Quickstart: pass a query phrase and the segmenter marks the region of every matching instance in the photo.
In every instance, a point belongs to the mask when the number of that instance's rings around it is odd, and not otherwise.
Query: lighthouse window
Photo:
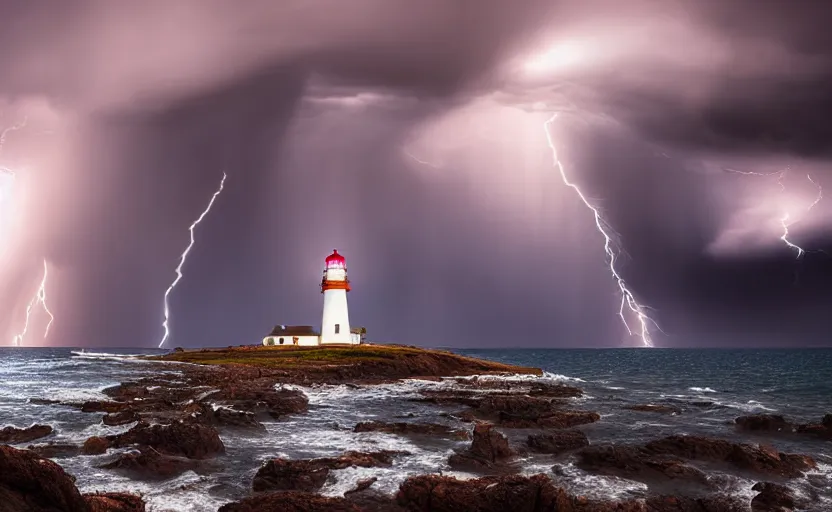
[[[340,324],[335,324],[334,329],[335,334],[339,334],[340,332]]]

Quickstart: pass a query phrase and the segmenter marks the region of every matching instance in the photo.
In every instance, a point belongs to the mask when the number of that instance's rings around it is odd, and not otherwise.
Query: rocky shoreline
[[[256,471],[249,496],[221,507],[221,511],[499,511],[740,511],[811,510],[811,496],[795,495],[785,484],[818,466],[810,454],[785,453],[772,446],[699,436],[667,435],[643,444],[592,444],[580,427],[604,420],[598,413],[581,408],[582,389],[535,378],[495,378],[500,375],[541,375],[540,370],[515,367],[416,348],[367,346],[363,351],[339,350],[232,349],[173,353],[164,360],[198,363],[177,366],[178,375],[166,373],[121,384],[103,391],[110,400],[68,404],[43,402],[45,406],[74,407],[88,414],[99,414],[104,425],[124,425],[127,430],[117,435],[90,437],[81,446],[43,442],[21,449],[0,445],[0,499],[0,512],[63,510],[131,512],[146,509],[140,496],[125,494],[80,494],[71,476],[49,458],[108,454],[98,468],[142,481],[168,480],[189,471],[209,475],[222,465],[226,440],[238,434],[265,435],[263,422],[309,414],[309,398],[297,387],[324,384],[360,387],[416,378],[438,381],[442,386],[422,389],[411,401],[442,409],[446,424],[423,422],[417,417],[402,421],[362,421],[350,426],[353,432],[379,432],[416,439],[438,438],[465,441],[466,447],[448,456],[447,468],[477,477],[469,480],[441,474],[410,475],[393,496],[375,490],[375,477],[363,479],[341,497],[326,497],[318,494],[334,472],[348,468],[386,468],[411,455],[405,451],[348,451],[333,457],[298,459],[279,457],[251,465]],[[772,437],[802,436],[822,442],[832,439],[832,414],[815,424],[800,424],[772,414],[737,417],[735,431]],[[562,476],[565,463],[572,463],[586,473],[641,482],[647,490],[627,499],[601,500],[574,493]],[[24,428],[6,427],[0,431],[0,443],[20,445],[47,440],[54,430],[47,424]],[[728,474],[755,481],[752,500],[728,495],[720,482]],[[665,405],[645,404],[627,408],[645,415],[680,414],[679,410]],[[529,455],[549,461],[551,468],[546,474],[527,474],[522,467]]]

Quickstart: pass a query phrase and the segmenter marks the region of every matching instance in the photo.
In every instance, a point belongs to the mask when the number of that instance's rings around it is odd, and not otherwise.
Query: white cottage
[[[324,302],[321,328],[321,332],[316,332],[312,326],[295,326],[279,325],[274,328],[270,334],[263,339],[263,345],[268,346],[293,345],[302,346],[331,345],[356,345],[365,341],[366,327],[350,328],[347,300],[347,294],[351,289],[344,257],[334,250],[332,254],[325,259],[325,267],[321,284],[321,292],[324,296]]]

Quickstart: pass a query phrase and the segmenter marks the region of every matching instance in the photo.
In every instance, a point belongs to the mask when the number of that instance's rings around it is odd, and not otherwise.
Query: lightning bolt
[[[785,210],[779,220],[783,230],[780,240],[789,248],[796,251],[796,258],[799,259],[803,257],[807,251],[801,247],[793,243],[789,238],[790,232],[788,228],[796,223],[801,219],[791,220],[791,213],[787,210]],[[778,176],[777,183],[780,188],[782,193],[786,193],[787,189],[783,181],[790,171],[790,167],[786,167],[785,169],[769,173],[761,173],[749,171],[744,171],[728,168],[723,168],[727,172],[737,174],[759,176],[765,177],[772,176]],[[819,203],[823,197],[823,190],[820,184],[812,178],[811,174],[807,174],[806,177],[818,190],[818,194],[816,198],[808,207],[805,213],[807,213]]]
[[[418,158],[408,151],[403,149],[403,153],[413,160],[419,164],[427,166],[436,169],[442,169],[441,165],[432,163]]]
[[[225,181],[227,176],[224,171],[218,188],[214,193],[205,209],[197,219],[189,226],[190,242],[180,257],[179,263],[175,270],[177,276],[167,289],[164,295],[164,318],[163,325],[164,333],[158,348],[162,348],[167,340],[170,336],[169,321],[170,317],[169,304],[169,296],[183,276],[182,271],[185,261],[195,242],[194,233],[195,228],[199,225],[212,208],[215,201],[223,190]]]
[[[37,304],[42,305],[44,311],[49,315],[50,319],[45,329],[44,338],[45,340],[48,336],[51,325],[54,321],[54,316],[49,309],[46,302],[46,284],[48,277],[48,267],[47,262],[44,258],[43,262],[44,272],[42,280],[38,290],[32,298],[27,307],[24,327],[22,331],[12,339],[15,346],[20,346],[28,331],[31,314],[33,307]]]
[[[557,118],[559,114],[555,113],[551,118],[544,123],[544,130],[549,147],[553,155],[553,164],[558,170],[565,185],[573,189],[584,204],[593,214],[597,230],[604,237],[604,249],[606,254],[610,272],[621,293],[621,302],[618,314],[630,335],[637,334],[641,340],[644,347],[654,347],[650,330],[651,326],[661,331],[656,322],[650,318],[646,312],[648,308],[639,303],[616,268],[617,254],[613,247],[613,239],[610,234],[612,230],[602,216],[598,208],[593,206],[576,184],[569,181],[565,169],[558,156],[557,149],[552,139],[549,127]],[[627,309],[638,319],[638,334],[631,328],[626,316]]]

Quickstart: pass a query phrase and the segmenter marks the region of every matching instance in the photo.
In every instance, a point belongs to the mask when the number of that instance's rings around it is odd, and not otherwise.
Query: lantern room
[[[346,270],[345,258],[338,253],[337,249],[334,249],[332,254],[328,256],[325,260],[325,269],[342,269]]]

